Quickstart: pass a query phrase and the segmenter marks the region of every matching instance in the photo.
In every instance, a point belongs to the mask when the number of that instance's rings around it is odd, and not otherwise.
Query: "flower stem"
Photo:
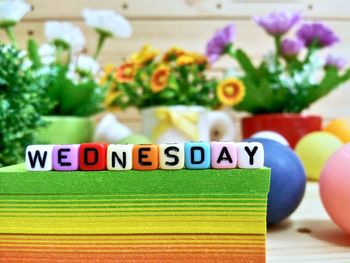
[[[102,49],[104,43],[108,36],[108,35],[102,32],[98,31],[97,31],[99,35],[99,37],[96,49],[93,57],[94,57],[95,61],[97,59]]]
[[[17,43],[13,30],[12,26],[8,26],[4,28],[6,29],[5,30],[7,34],[13,45],[13,46],[17,47]]]
[[[279,58],[281,55],[281,36],[278,35],[274,37],[275,46],[276,50],[276,53],[275,60],[277,66],[279,63]]]
[[[232,59],[236,59],[236,52],[234,48],[233,44],[228,44],[225,49],[224,52],[225,54],[229,55]]]

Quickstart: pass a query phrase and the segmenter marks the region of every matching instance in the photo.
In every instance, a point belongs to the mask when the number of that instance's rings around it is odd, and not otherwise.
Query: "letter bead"
[[[185,145],[185,164],[186,168],[191,169],[209,169],[211,160],[210,155],[210,143],[206,142],[186,142]]]
[[[79,159],[78,161],[79,149],[80,145],[79,144],[75,144],[73,145],[55,145],[53,148],[53,157],[52,155],[53,163],[53,168],[54,170],[63,171],[67,171],[78,170],[79,166]]]
[[[237,165],[237,150],[236,143],[232,142],[211,142],[211,164],[212,168],[219,169],[226,169],[235,168]]]
[[[104,143],[84,143],[80,145],[79,152],[79,167],[81,170],[92,171],[101,170],[105,170],[106,168],[106,157],[107,149],[108,145]]]
[[[131,170],[132,168],[132,155],[133,145],[131,144],[111,144],[108,146],[107,153],[107,169],[110,170]]]
[[[25,159],[26,169],[29,171],[48,171],[52,170],[52,157],[53,145],[28,145],[26,149],[26,154]]]
[[[137,144],[139,145],[134,145],[133,150],[133,168],[136,170],[153,170],[158,169],[159,161],[159,146],[154,144]]]
[[[262,168],[264,165],[264,149],[262,144],[257,142],[242,142],[237,144],[238,154],[238,167],[241,168],[247,168],[245,169],[254,168]]]
[[[159,160],[160,168],[163,169],[168,170],[172,170],[183,169],[184,167],[185,160],[184,155],[184,144],[180,143],[167,143],[163,144],[159,144]]]

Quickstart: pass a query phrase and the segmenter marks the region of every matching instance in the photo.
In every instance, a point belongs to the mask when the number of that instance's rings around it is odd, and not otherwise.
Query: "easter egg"
[[[343,143],[347,143],[350,142],[350,120],[344,119],[337,119],[335,120],[330,122],[324,129],[324,131],[331,133],[339,138]]]
[[[321,173],[319,182],[321,199],[325,208],[329,215],[336,224],[347,233],[350,234],[350,142],[349,144],[344,145],[333,154],[326,163]]]
[[[150,139],[143,135],[139,134],[132,134],[128,136],[116,142],[116,143],[121,144],[150,144],[152,143]]]
[[[318,180],[322,169],[324,165],[327,160],[331,155],[333,153],[342,146],[342,142],[334,135],[327,132],[321,132],[316,132],[310,133],[302,138],[297,144],[295,150],[296,154],[298,155],[302,162],[308,179],[313,180]]]
[[[286,146],[289,146],[289,144],[287,140],[280,134],[276,132],[272,131],[271,131],[265,130],[267,131],[261,131],[256,133],[251,136],[251,138],[263,138],[273,140],[282,144]]]
[[[275,141],[269,139],[255,138],[250,138],[245,141],[253,142],[253,141],[262,143],[264,147],[265,161],[265,166],[271,168],[271,172],[270,191],[268,196],[267,217],[267,224],[276,224],[285,219],[294,212],[301,202],[304,195],[306,184],[306,176],[301,162],[292,149]]]

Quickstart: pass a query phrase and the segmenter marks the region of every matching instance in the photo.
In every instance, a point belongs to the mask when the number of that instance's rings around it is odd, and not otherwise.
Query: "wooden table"
[[[289,219],[277,226],[268,228],[267,241],[267,262],[345,262],[350,263],[350,237],[341,231],[331,220],[322,205],[319,195],[318,183],[308,183],[304,199],[298,209]]]

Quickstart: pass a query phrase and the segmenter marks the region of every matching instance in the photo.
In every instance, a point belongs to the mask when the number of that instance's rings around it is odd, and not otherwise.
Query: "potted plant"
[[[231,107],[242,100],[244,95],[244,87],[242,82],[237,79],[233,78],[220,85],[214,78],[208,78],[205,73],[208,66],[207,58],[203,55],[176,47],[172,47],[159,57],[159,51],[154,49],[150,45],[146,45],[138,52],[134,54],[118,67],[112,65],[105,68],[105,75],[104,80],[110,87],[106,97],[106,107],[110,109],[123,109],[133,106],[141,110],[143,133],[157,143],[170,142],[182,142],[188,140],[232,140],[234,136],[234,129],[232,121],[226,113],[221,111],[212,111],[225,106]],[[236,93],[230,93],[234,86],[238,89]],[[229,94],[225,94],[226,89]]]
[[[46,94],[53,103],[53,107],[48,111],[44,113],[48,125],[37,130],[37,137],[42,143],[61,144],[81,143],[91,141],[94,128],[91,116],[103,110],[103,103],[105,92],[105,87],[99,82],[100,68],[97,60],[106,39],[112,37],[129,38],[132,32],[132,29],[128,21],[121,16],[110,10],[96,10],[84,9],[82,14],[88,26],[92,27],[98,34],[98,38],[96,48],[93,57],[86,54],[85,45],[86,41],[82,32],[79,28],[68,22],[52,21],[46,21],[44,31],[48,42],[39,47],[38,43],[33,39],[29,39],[27,54],[30,61],[30,67],[33,69],[40,69],[50,75],[49,81],[46,88]],[[9,23],[3,26],[13,44],[16,45],[15,37],[12,33],[12,28],[17,23]],[[22,5],[29,5],[24,1],[6,1],[2,6],[4,11],[13,8],[13,3],[22,3]],[[17,7],[18,11],[22,9]]]
[[[275,50],[267,55],[258,66],[254,65],[249,56],[241,48],[236,48],[234,44],[235,36],[234,24],[230,24],[215,33],[208,43],[206,52],[210,62],[213,63],[226,53],[238,63],[240,69],[232,74],[241,79],[246,88],[246,95],[242,101],[234,107],[236,110],[248,112],[254,115],[242,119],[242,131],[245,138],[260,130],[271,130],[279,132],[286,137],[293,148],[298,140],[307,133],[321,129],[321,117],[300,114],[303,110],[322,97],[328,94],[350,78],[350,69],[344,70],[344,59],[329,55],[325,61],[319,57],[318,52],[334,44],[340,40],[329,27],[321,23],[303,23],[297,31],[295,40],[286,38],[285,34],[301,20],[300,14],[280,12],[254,18],[255,22],[264,29],[273,38],[275,45]]]

